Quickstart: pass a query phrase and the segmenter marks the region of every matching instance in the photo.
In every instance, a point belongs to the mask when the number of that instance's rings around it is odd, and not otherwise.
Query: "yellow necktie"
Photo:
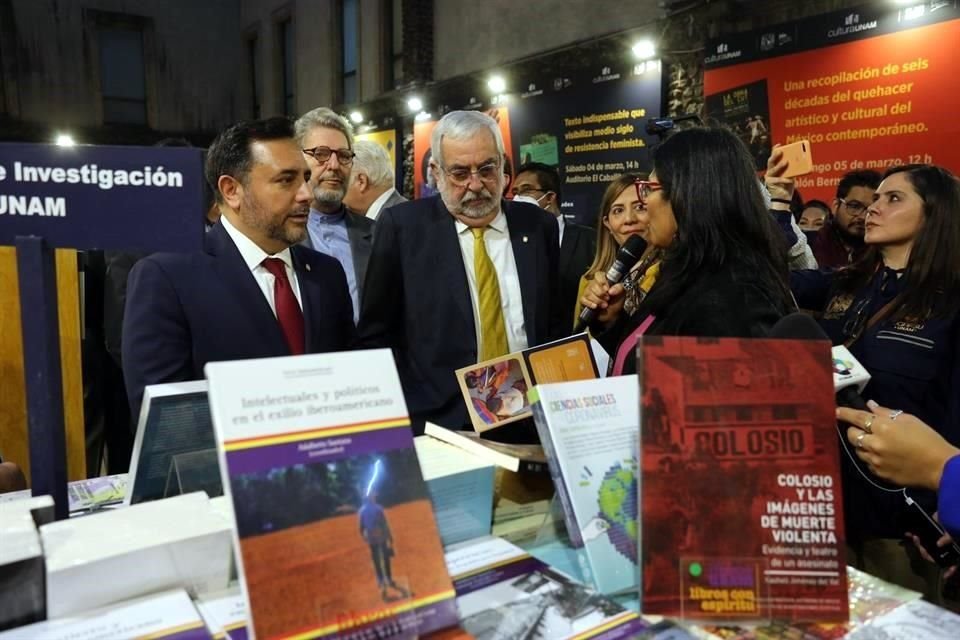
[[[483,361],[507,354],[509,350],[502,310],[501,300],[496,270],[486,251],[484,239],[485,228],[471,228],[474,238],[474,266],[478,292],[480,327],[481,336],[479,357],[478,361]]]

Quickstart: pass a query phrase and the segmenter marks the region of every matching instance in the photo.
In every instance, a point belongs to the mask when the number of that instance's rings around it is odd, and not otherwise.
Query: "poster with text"
[[[661,100],[661,63],[649,60],[622,68],[604,67],[584,76],[555,78],[532,82],[517,82],[525,90],[501,97],[496,111],[513,168],[528,162],[541,162],[557,168],[561,178],[561,211],[581,224],[593,225],[606,185],[622,173],[650,171],[650,146],[657,140],[644,132],[647,119],[659,117]],[[431,195],[436,192],[428,172],[430,135],[436,122],[423,122],[415,124],[414,135],[417,196]]]
[[[764,137],[771,143],[810,141],[815,171],[796,180],[804,199],[833,200],[838,181],[846,172],[858,169],[886,170],[890,166],[907,163],[934,163],[960,172],[960,149],[954,143],[960,133],[960,121],[955,114],[960,81],[954,72],[954,47],[949,45],[960,38],[960,11],[953,1],[927,3],[897,10],[882,6],[870,6],[831,14],[708,43],[705,64],[705,90],[708,115],[733,127],[755,152],[757,163],[765,162]]]

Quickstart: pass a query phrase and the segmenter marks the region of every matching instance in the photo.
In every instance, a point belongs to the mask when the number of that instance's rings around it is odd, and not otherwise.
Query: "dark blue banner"
[[[64,147],[40,144],[0,144],[0,245],[13,245],[17,236],[41,236],[49,246],[60,248],[154,251],[193,251],[202,248],[204,203],[202,150],[193,148],[104,146]]]

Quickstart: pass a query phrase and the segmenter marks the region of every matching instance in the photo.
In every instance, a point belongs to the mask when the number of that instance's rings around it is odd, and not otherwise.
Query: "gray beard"
[[[346,189],[340,190],[323,189],[319,187],[313,189],[313,193],[315,200],[318,204],[339,207],[345,195]]]

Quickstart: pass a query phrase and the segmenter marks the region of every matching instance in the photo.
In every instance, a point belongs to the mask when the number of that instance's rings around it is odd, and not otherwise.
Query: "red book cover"
[[[830,347],[826,341],[652,337],[644,339],[638,350],[642,404],[640,517],[641,529],[642,612],[695,619],[726,620],[740,619],[834,622],[848,620],[848,607],[841,482]]]

